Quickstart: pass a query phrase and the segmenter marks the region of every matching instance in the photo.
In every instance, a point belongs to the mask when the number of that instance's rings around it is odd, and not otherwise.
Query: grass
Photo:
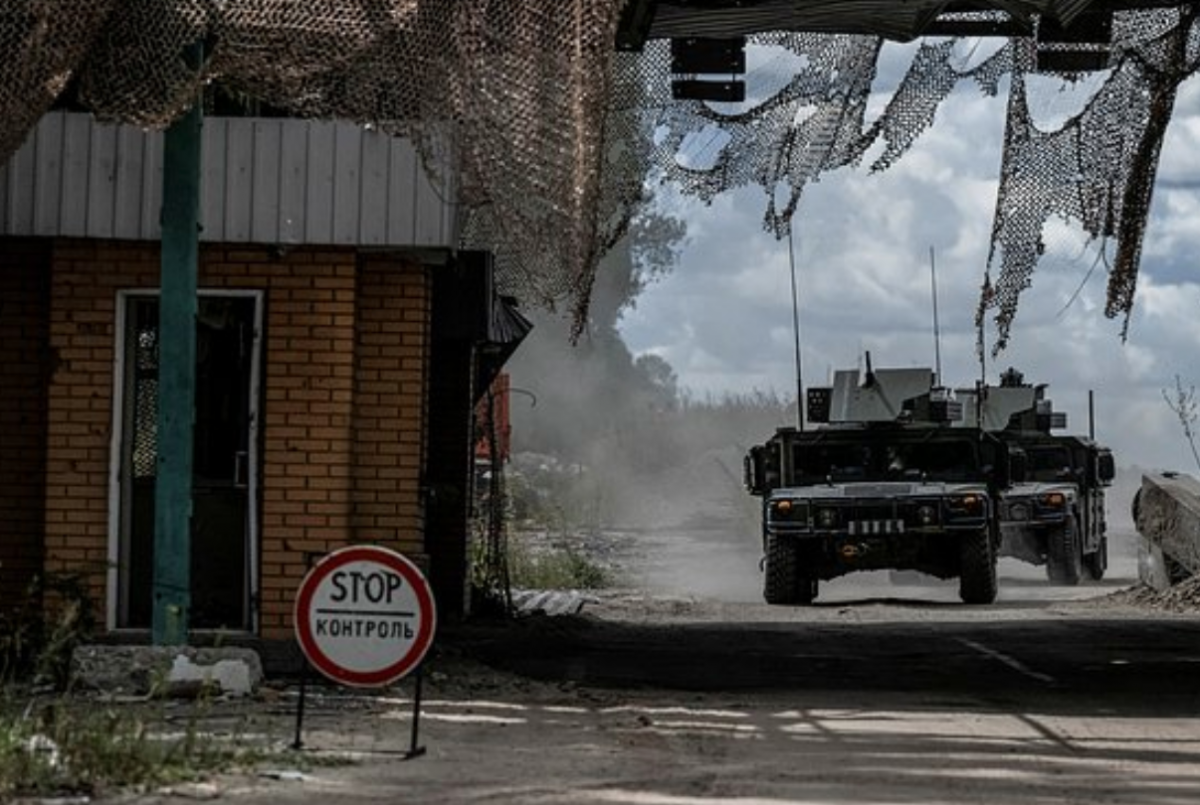
[[[34,698],[23,705],[14,698],[0,703],[0,801],[17,796],[94,795],[119,789],[141,790],[200,779],[215,772],[248,766],[265,758],[262,750],[233,740],[201,734],[194,725],[168,736],[154,728],[162,722],[161,713],[122,706],[106,706],[74,701],[65,695],[43,703]]]
[[[193,703],[194,713],[184,730],[167,735],[155,726],[167,722],[160,708],[102,705],[68,693],[71,651],[89,636],[95,621],[81,577],[47,575],[33,579],[21,606],[0,614],[0,770],[0,802],[17,796],[92,795],[116,789],[143,789],[202,778],[213,772],[250,764],[264,754],[235,740],[202,734],[196,725],[211,703],[203,698]],[[47,696],[36,691],[54,688],[60,692]]]
[[[595,521],[586,526],[573,522],[563,512],[579,510],[576,506],[566,507],[556,504],[578,491],[568,484],[545,483],[536,487],[525,478],[513,484],[515,495],[505,495],[503,532],[507,535],[497,547],[489,548],[486,504],[480,507],[472,524],[473,536],[471,543],[471,586],[480,597],[478,607],[485,607],[485,601],[503,599],[501,591],[506,588],[553,590],[572,589],[597,589],[613,586],[612,573],[575,543],[583,539],[582,534],[596,532],[599,528]],[[521,510],[522,529],[511,529],[507,527],[517,510]]]
[[[570,547],[551,547],[536,551],[522,538],[510,538],[508,559],[511,583],[514,587],[528,589],[598,589],[611,586],[612,579],[609,571],[577,549]]]

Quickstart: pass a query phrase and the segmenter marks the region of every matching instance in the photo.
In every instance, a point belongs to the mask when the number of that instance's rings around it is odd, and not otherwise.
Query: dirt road
[[[1133,582],[1130,563],[1118,563],[1116,578],[1098,585],[1053,589],[1027,568],[1006,568],[1001,601],[986,607],[966,607],[941,587],[894,587],[875,577],[825,589],[816,608],[769,608],[746,596],[688,595],[652,578],[657,563],[648,563],[636,587],[592,597],[580,617],[527,617],[514,624],[474,623],[444,630],[428,667],[419,735],[425,755],[403,761],[411,740],[412,679],[384,695],[367,696],[323,688],[310,701],[303,756],[261,774],[222,778],[214,788],[182,789],[177,796],[217,796],[238,803],[557,803],[645,805],[790,805],[802,803],[1193,803],[1200,794],[1200,616],[1163,614],[1114,602],[1109,594]],[[271,707],[254,706],[249,728],[282,744],[291,740],[295,689],[288,689]],[[333,757],[355,759],[352,765],[322,765]],[[709,566],[720,571],[719,551],[709,550]],[[157,793],[141,801],[173,801],[179,797]]]

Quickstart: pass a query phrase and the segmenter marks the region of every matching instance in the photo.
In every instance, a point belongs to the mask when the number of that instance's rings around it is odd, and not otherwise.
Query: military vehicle
[[[770,604],[811,604],[817,596],[820,582],[867,569],[915,570],[945,579],[958,578],[960,597],[966,603],[991,603],[997,594],[996,561],[1000,540],[999,497],[1013,473],[1021,474],[1021,449],[980,428],[951,424],[962,411],[944,391],[933,387],[933,373],[925,368],[871,371],[868,357],[866,374],[860,384],[858,370],[836,372],[832,388],[809,389],[806,399],[812,429],[780,428],[772,438],[750,450],[745,463],[747,490],[763,499],[764,598]]]
[[[958,391],[957,397],[963,404],[965,426],[982,427],[1025,453],[1025,476],[1002,490],[1000,506],[1002,540],[999,553],[1035,565],[1044,565],[1050,582],[1074,586],[1085,576],[1097,581],[1103,577],[1108,563],[1104,490],[1112,483],[1116,468],[1111,451],[1088,437],[1052,434],[1051,430],[1067,427],[1065,414],[1053,411],[1051,402],[1044,397],[1045,386],[1025,384],[1022,374],[1011,368],[1001,375],[1000,386]]]
[[[1102,580],[1108,565],[1108,549],[1105,510],[1105,489],[1114,478],[1114,461],[1110,451],[1085,437],[1051,435],[1038,432],[1001,432],[1001,437],[1019,443],[1027,455],[1026,480],[1005,491],[1002,497],[1002,533],[1001,554],[1037,565],[1045,564],[1049,581],[1061,584],[1076,585],[1084,574],[1094,580]]]

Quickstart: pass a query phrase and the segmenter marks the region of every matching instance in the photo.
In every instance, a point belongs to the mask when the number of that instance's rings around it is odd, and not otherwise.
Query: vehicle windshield
[[[978,479],[981,473],[976,445],[971,439],[885,437],[853,441],[833,440],[794,445],[795,473],[799,484],[852,481],[889,481],[906,480],[965,481]]]
[[[1045,482],[1058,481],[1071,477],[1071,460],[1069,451],[1063,446],[1045,445],[1047,446],[1026,446],[1025,450],[1027,458],[1026,477],[1033,480]]]

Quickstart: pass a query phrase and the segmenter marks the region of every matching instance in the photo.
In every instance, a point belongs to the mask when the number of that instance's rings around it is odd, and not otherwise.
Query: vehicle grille
[[[852,535],[871,535],[904,533],[905,529],[904,521],[900,519],[882,519],[878,520],[853,520],[848,523],[848,532]]]
[[[848,533],[857,536],[900,534],[921,525],[916,514],[919,506],[924,502],[910,498],[881,500],[859,500],[845,510],[845,526]]]

